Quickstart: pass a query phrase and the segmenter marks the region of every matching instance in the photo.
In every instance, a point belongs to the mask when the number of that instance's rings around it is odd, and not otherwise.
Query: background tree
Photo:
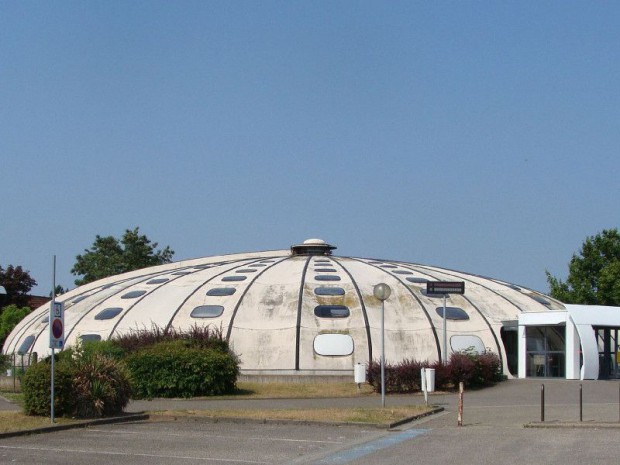
[[[13,304],[4,307],[0,317],[0,347],[2,346],[6,338],[16,325],[27,315],[31,312],[30,308],[26,306],[21,308]]]
[[[569,272],[566,283],[547,272],[547,280],[550,286],[550,295],[565,303],[576,303],[583,304],[620,306],[620,235],[617,229],[609,229],[591,237],[586,238],[578,254],[574,254],[569,264]]]
[[[158,243],[152,243],[146,236],[139,233],[139,227],[132,230],[127,229],[120,240],[112,236],[101,237],[97,235],[91,249],[85,249],[84,254],[77,255],[75,264],[71,270],[72,275],[83,276],[75,280],[76,285],[86,284],[106,277],[142,268],[163,264],[170,263],[175,252],[168,245],[162,250],[156,250]]]
[[[38,283],[29,275],[29,271],[23,270],[21,266],[8,265],[6,270],[0,266],[0,285],[4,287],[6,291],[6,294],[0,302],[0,306],[3,306],[13,304],[20,306],[25,306],[28,300],[27,296],[32,287]]]

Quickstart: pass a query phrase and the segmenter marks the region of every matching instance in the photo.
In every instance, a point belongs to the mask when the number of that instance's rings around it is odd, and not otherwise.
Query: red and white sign
[[[50,348],[57,349],[62,349],[64,346],[64,304],[61,302],[52,302],[50,308],[50,329],[49,333],[50,337]]]

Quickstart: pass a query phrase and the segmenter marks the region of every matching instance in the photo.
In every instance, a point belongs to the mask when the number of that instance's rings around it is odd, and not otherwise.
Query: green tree
[[[0,300],[0,306],[13,304],[23,306],[27,303],[27,296],[32,287],[38,283],[29,275],[29,271],[23,270],[21,266],[8,265],[5,271],[0,265],[0,286],[4,287],[6,291],[6,296],[2,296],[2,300]]]
[[[615,227],[614,229],[604,230],[597,235],[586,238],[578,254],[573,255],[569,264],[569,274],[565,282],[553,276],[547,271],[547,278],[550,288],[550,295],[555,298],[566,303],[576,303],[583,304],[620,306],[620,235]]]
[[[21,308],[13,304],[4,307],[0,317],[0,347],[2,345],[9,334],[22,319],[32,311],[28,306]]]
[[[132,230],[127,229],[120,240],[112,236],[101,237],[97,235],[91,249],[85,249],[84,254],[77,255],[75,264],[71,270],[72,275],[83,276],[75,280],[76,286],[88,283],[110,276],[134,270],[171,262],[174,252],[168,245],[162,250],[156,250],[158,243],[152,243],[146,236],[139,233],[139,228],[137,227]]]

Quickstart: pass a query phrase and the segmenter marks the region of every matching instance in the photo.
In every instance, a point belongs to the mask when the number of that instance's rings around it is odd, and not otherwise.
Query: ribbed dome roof
[[[335,247],[315,239],[286,250],[208,257],[149,268],[111,277],[79,287],[56,298],[65,304],[65,337],[67,346],[74,345],[77,339],[107,339],[133,330],[153,327],[186,329],[194,325],[213,325],[222,329],[240,359],[243,372],[334,373],[351,371],[356,363],[376,359],[380,352],[380,301],[373,296],[373,287],[379,283],[387,283],[393,292],[385,303],[385,349],[388,362],[409,358],[432,361],[442,358],[442,298],[426,294],[426,280],[465,281],[465,295],[449,295],[447,308],[449,350],[459,350],[469,347],[499,353],[506,362],[500,330],[513,324],[521,312],[560,310],[564,305],[546,296],[502,281],[445,269],[400,261],[331,256]],[[37,352],[40,357],[49,353],[48,305],[36,310],[22,321],[7,338],[3,352]]]

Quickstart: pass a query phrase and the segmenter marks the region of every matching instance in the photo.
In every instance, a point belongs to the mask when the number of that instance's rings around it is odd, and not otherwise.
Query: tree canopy
[[[29,271],[24,270],[21,266],[8,265],[5,271],[0,265],[0,286],[4,287],[6,291],[6,295],[0,302],[0,304],[5,305],[13,304],[20,305],[26,305],[27,301],[27,296],[32,287],[38,283],[30,276]]]
[[[83,276],[75,280],[75,285],[82,285],[110,276],[134,270],[171,262],[174,252],[168,245],[162,250],[156,250],[158,243],[150,241],[146,235],[141,235],[138,226],[132,230],[126,229],[120,240],[112,236],[104,237],[97,235],[91,249],[85,249],[83,254],[76,256],[76,262],[71,270],[72,275]]]
[[[21,308],[13,304],[4,307],[0,317],[0,348],[6,339],[6,338],[16,325],[26,316],[31,312],[30,308],[26,306]]]
[[[550,286],[550,295],[565,303],[574,303],[596,305],[620,306],[620,235],[615,227],[614,229],[604,230],[599,234],[586,238],[578,254],[573,255],[569,264],[569,274],[565,282],[553,276],[547,271],[547,280]]]

